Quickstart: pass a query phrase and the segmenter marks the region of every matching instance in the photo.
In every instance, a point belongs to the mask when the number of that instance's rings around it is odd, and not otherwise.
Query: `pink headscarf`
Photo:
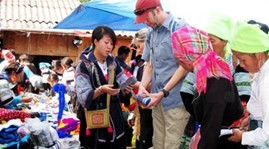
[[[207,78],[216,77],[226,78],[231,81],[232,77],[230,69],[228,64],[212,50],[212,46],[209,38],[207,33],[203,31],[190,26],[186,26],[176,31],[172,34],[172,44],[174,56],[185,63],[194,65],[194,72],[196,75],[196,86],[199,94],[206,91],[207,85]]]

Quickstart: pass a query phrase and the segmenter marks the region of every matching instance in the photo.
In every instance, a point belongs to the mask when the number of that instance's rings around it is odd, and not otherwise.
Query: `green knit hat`
[[[252,24],[248,24],[245,22],[243,22],[239,21],[241,22],[237,22],[234,35],[232,39],[231,45],[231,49],[238,52],[247,53],[257,53],[262,52],[269,51],[269,36],[260,29],[258,25]]]
[[[232,35],[232,31],[234,26],[234,22],[231,18],[221,14],[217,13],[211,13],[208,19],[207,26],[206,24],[205,31],[208,32],[210,34],[214,35],[223,40],[231,41],[230,40]]]

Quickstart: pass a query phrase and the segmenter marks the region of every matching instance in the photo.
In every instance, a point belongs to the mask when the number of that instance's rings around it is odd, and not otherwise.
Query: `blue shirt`
[[[179,67],[179,65],[176,59],[173,54],[172,49],[171,36],[171,32],[169,28],[171,23],[175,19],[170,12],[162,25],[156,28],[149,30],[147,36],[143,53],[142,58],[147,61],[151,61],[152,67],[153,67],[152,74],[152,85],[151,92],[156,93],[160,91],[168,82]],[[183,106],[183,103],[180,94],[180,89],[182,85],[182,81],[180,81],[170,92],[169,96],[161,100],[164,110],[172,109],[176,107]],[[188,25],[182,19],[177,21],[176,29],[182,28],[183,26]]]

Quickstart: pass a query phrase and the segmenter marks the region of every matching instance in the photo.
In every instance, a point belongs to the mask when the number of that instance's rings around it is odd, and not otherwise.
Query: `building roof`
[[[76,8],[80,5],[80,0],[0,0],[0,30],[19,29],[36,29],[40,30],[45,29],[51,29],[59,22],[67,16]]]
[[[0,31],[12,31],[33,33],[40,34],[60,34],[82,36],[91,36],[91,30],[62,29],[53,29],[53,27],[74,11],[80,4],[80,0],[0,0]],[[130,31],[131,32],[125,31],[115,31],[117,36],[128,37],[133,37],[136,32]]]

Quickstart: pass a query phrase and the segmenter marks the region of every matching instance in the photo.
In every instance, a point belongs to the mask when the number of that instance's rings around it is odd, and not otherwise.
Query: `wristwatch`
[[[169,93],[168,90],[167,92],[164,88],[160,90],[163,92],[165,98],[166,97],[170,94]]]

